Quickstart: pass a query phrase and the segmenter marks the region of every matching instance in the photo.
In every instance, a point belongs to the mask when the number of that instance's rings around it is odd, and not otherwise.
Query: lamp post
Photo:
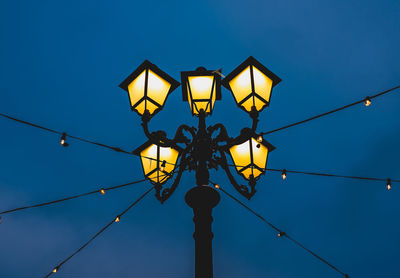
[[[265,172],[268,154],[275,148],[263,138],[261,134],[256,132],[259,112],[269,105],[272,88],[282,80],[251,56],[221,81],[222,72],[218,71],[207,70],[202,66],[193,71],[187,71],[181,72],[182,92],[183,101],[188,101],[193,116],[198,117],[198,124],[197,128],[184,125],[179,126],[173,139],[167,138],[165,131],[149,131],[148,124],[152,117],[162,109],[169,94],[181,84],[147,60],[142,64],[120,84],[121,88],[128,92],[131,109],[141,116],[143,129],[148,141],[132,152],[141,158],[144,175],[155,186],[156,197],[162,204],[171,196],[179,184],[182,174],[184,170],[195,171],[197,185],[188,191],[185,197],[186,203],[193,209],[195,228],[194,236],[195,242],[195,278],[213,278],[212,249],[212,210],[220,201],[219,193],[209,185],[209,169],[216,169],[221,168],[226,173],[229,180],[236,190],[245,197],[249,199],[254,195],[256,182]],[[243,128],[238,136],[231,138],[224,125],[220,123],[210,126],[206,126],[206,117],[212,115],[216,100],[221,100],[221,84],[231,92],[238,106],[249,114],[252,120],[252,128]],[[248,185],[242,185],[238,183],[229,168],[226,153],[230,155],[238,174],[248,181]],[[175,179],[169,187],[165,185],[172,176],[177,172]]]

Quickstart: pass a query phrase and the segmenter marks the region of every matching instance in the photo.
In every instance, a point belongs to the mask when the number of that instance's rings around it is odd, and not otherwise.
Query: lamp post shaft
[[[185,199],[186,203],[193,209],[194,215],[195,231],[193,235],[195,242],[195,278],[212,278],[213,276],[212,244],[213,235],[211,225],[213,220],[212,215],[212,209],[220,202],[220,195],[216,190],[209,186],[196,186],[187,192]]]

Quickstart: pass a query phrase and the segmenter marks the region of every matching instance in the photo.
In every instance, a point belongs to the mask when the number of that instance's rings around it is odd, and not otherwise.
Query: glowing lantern
[[[214,106],[215,100],[221,100],[221,78],[217,71],[209,71],[202,67],[200,67],[195,71],[181,72],[182,92],[184,101],[188,101],[193,115],[198,115],[202,109],[207,114],[212,114]]]
[[[265,140],[258,142],[255,136],[243,140],[238,144],[234,145],[229,148],[229,152],[231,156],[235,166],[238,173],[243,176],[246,180],[256,179],[265,172],[266,165],[269,152],[275,149],[275,148]]]
[[[169,179],[170,175],[175,168],[178,157],[181,151],[182,150],[178,147],[173,148],[169,147],[163,147],[152,143],[148,141],[133,152],[136,155],[140,156],[145,177],[150,180],[154,184],[163,184]]]
[[[252,110],[261,111],[267,106],[269,106],[272,90],[272,88],[282,80],[251,56],[241,64],[227,76],[223,79],[222,83],[224,87],[231,91],[238,106],[247,112],[251,112]]]
[[[151,117],[162,109],[169,94],[179,86],[179,82],[178,82],[161,70],[158,67],[146,60],[118,86],[128,92],[130,101],[131,109],[138,113],[139,115],[143,115],[147,109]]]

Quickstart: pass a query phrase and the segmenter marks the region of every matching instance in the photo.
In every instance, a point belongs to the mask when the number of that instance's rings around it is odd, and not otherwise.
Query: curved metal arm
[[[187,146],[190,142],[190,140],[183,134],[183,130],[188,131],[191,135],[193,139],[195,135],[195,128],[184,125],[179,126],[175,134],[175,135],[174,139],[168,139],[166,133],[163,131],[159,131],[151,132],[149,131],[148,122],[150,121],[150,117],[148,111],[146,111],[142,116],[142,124],[143,130],[147,138],[154,143],[163,147],[167,147],[176,146],[177,143],[185,143]]]
[[[249,187],[248,187],[244,185],[239,185],[236,181],[229,169],[229,168],[226,157],[223,151],[219,151],[221,156],[218,160],[218,162],[222,169],[226,172],[227,176],[231,183],[238,192],[242,195],[249,200],[253,197],[256,192],[255,187],[255,180],[253,179],[249,181]],[[249,189],[250,186],[250,191]]]
[[[233,139],[230,137],[229,136],[227,131],[224,125],[220,123],[219,123],[212,126],[209,126],[207,129],[208,134],[209,132],[210,137],[212,137],[213,133],[218,130],[219,130],[219,134],[214,138],[213,139],[213,147],[217,150],[222,150],[231,143]],[[220,142],[225,142],[226,144],[222,146],[217,144]]]
[[[253,107],[252,105],[252,108],[250,112],[250,117],[251,117],[253,122],[252,123],[252,131],[255,132],[259,121],[258,119],[259,115],[259,113],[254,105]]]
[[[191,141],[183,134],[183,130],[184,130],[190,133],[192,137],[192,141],[195,138],[196,134],[196,128],[187,126],[188,125],[183,125],[179,126],[175,134],[175,136],[173,140],[173,142],[178,143],[183,143],[187,145],[188,146]]]
[[[185,154],[183,154],[182,157],[180,167],[177,175],[173,183],[170,188],[164,188],[161,193],[161,191],[162,187],[160,186],[156,187],[156,193],[155,195],[158,200],[162,203],[163,203],[173,194],[179,183],[183,172],[185,169],[187,164],[185,156]]]

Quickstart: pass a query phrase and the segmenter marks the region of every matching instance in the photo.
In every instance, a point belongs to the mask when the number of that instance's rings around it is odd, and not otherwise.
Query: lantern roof
[[[122,80],[121,84],[118,86],[129,93],[128,89],[128,85],[145,70],[148,69],[152,70],[152,71],[165,80],[171,84],[171,87],[169,93],[170,93],[178,87],[179,87],[180,83],[166,73],[160,69],[154,64],[149,61],[150,60],[146,60],[135,70],[123,81]]]
[[[273,81],[272,87],[276,86],[276,85],[282,81],[279,77],[267,68],[254,58],[254,57],[250,56],[230,73],[222,80],[222,85],[227,89],[231,91],[231,89],[229,83],[230,81],[244,70],[249,66],[252,65],[262,72],[269,78]]]

